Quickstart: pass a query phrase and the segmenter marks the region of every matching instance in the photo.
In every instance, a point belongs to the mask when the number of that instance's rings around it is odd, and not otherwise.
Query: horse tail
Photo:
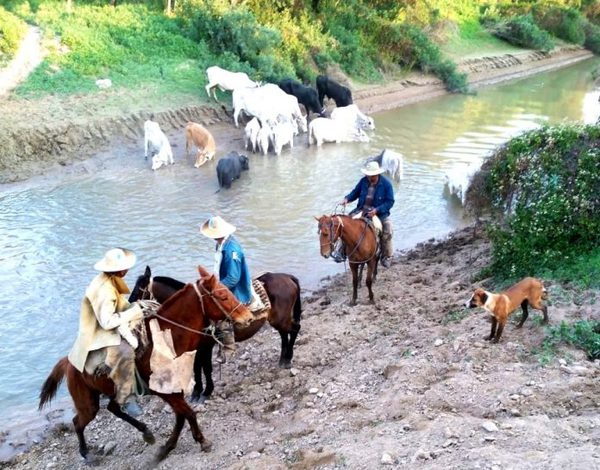
[[[298,278],[292,275],[289,275],[290,279],[296,284],[297,288],[297,295],[296,300],[294,304],[293,318],[294,322],[299,324],[300,322],[302,310],[301,299],[301,289],[300,284]]]
[[[59,360],[42,386],[40,393],[40,400],[38,410],[40,410],[54,398],[63,379],[68,366],[68,361],[67,357],[64,357]]]

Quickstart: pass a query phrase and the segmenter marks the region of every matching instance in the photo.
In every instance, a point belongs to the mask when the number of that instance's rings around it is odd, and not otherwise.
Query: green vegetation
[[[18,50],[21,41],[27,32],[27,28],[25,22],[0,6],[0,66],[6,64],[14,55]]]
[[[529,132],[511,140],[484,164],[481,176],[486,203],[497,215],[488,230],[493,244],[491,272],[502,277],[512,278],[544,272],[565,276],[591,269],[590,274],[599,271],[593,260],[597,260],[600,241],[600,127],[591,125],[567,124],[555,127],[547,127]],[[585,282],[596,282],[592,276],[582,278]]]
[[[547,363],[556,354],[556,350],[559,344],[564,343],[575,346],[584,350],[590,360],[600,359],[600,322],[589,320],[581,320],[573,323],[561,322],[559,325],[550,327],[541,347],[537,352],[540,356],[540,362]]]
[[[600,27],[591,22],[600,18],[600,10],[590,2],[567,1],[491,0],[484,4],[470,0],[393,1],[389,0],[314,0],[307,2],[292,0],[183,0],[175,2],[175,10],[166,14],[162,0],[121,0],[115,9],[107,0],[6,0],[0,14],[0,50],[9,55],[20,37],[4,32],[5,17],[24,20],[41,26],[50,54],[34,74],[17,92],[23,96],[97,92],[94,82],[98,78],[110,78],[117,89],[142,90],[146,89],[199,96],[206,66],[217,64],[231,70],[244,71],[259,80],[272,81],[291,76],[312,83],[316,75],[339,69],[358,82],[379,82],[414,68],[438,75],[450,91],[467,92],[466,76],[458,72],[453,58],[467,55],[515,51],[515,46],[549,50],[553,45],[552,34],[596,51],[600,50]]]

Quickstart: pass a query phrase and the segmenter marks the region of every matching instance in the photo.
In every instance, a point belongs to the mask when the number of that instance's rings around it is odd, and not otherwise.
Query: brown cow
[[[196,169],[201,166],[209,160],[215,157],[216,147],[215,141],[211,133],[204,127],[198,123],[188,122],[185,127],[186,145],[186,155],[189,157],[190,148],[192,144],[197,147],[197,152],[195,164]]]

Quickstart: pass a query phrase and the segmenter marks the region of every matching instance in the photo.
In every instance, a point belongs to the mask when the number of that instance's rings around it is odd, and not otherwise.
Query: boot
[[[390,257],[385,257],[380,260],[382,267],[389,268],[391,265],[391,261]]]
[[[217,335],[218,339],[223,343],[223,348],[227,351],[234,352],[236,349],[234,332],[232,324],[224,321],[219,325]]]
[[[137,400],[136,394],[131,394],[127,399],[123,405],[121,406],[121,410],[125,413],[134,418],[139,416],[144,413]]]
[[[343,243],[339,242],[335,245],[334,249],[331,254],[331,258],[337,263],[339,263],[344,262],[346,258],[345,253],[345,247]]]

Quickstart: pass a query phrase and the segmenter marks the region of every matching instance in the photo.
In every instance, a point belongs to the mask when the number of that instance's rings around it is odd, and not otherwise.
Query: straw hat
[[[229,223],[219,216],[214,216],[203,223],[200,230],[202,234],[209,238],[215,239],[219,238],[223,238],[235,232],[236,227]]]
[[[117,272],[127,270],[134,266],[136,260],[136,256],[132,251],[122,248],[114,248],[109,250],[105,253],[104,258],[99,261],[94,265],[94,269],[103,272]]]
[[[362,173],[368,176],[372,176],[382,174],[384,171],[379,165],[377,161],[371,161],[367,163],[365,167],[361,169]]]

